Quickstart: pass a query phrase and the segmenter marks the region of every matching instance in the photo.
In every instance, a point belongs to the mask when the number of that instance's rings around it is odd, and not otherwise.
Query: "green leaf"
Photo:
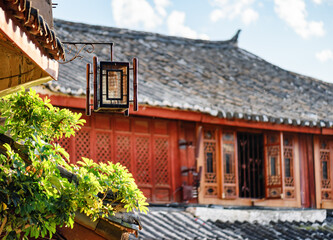
[[[63,189],[63,186],[61,180],[60,181],[59,177],[55,176],[52,176],[48,178],[48,181],[57,188],[57,190],[61,191],[59,190]]]

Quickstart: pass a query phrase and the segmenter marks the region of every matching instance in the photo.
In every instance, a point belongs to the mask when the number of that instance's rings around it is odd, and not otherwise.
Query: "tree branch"
[[[27,153],[26,154],[27,148],[23,145],[19,144],[16,142],[11,138],[3,134],[0,134],[0,153],[7,155],[6,151],[8,150],[2,145],[6,144],[9,144],[12,149],[17,153],[18,153],[21,158],[27,163],[30,164],[32,163]]]
[[[5,216],[3,221],[0,227],[0,236],[2,232],[4,227],[7,222],[7,216]]]

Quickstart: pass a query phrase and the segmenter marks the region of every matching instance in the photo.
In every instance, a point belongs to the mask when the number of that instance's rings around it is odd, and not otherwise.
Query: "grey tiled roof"
[[[139,239],[241,239],[245,240],[282,239],[288,240],[301,239],[333,239],[333,218],[329,216],[323,222],[315,221],[294,221],[290,222],[286,221],[272,221],[267,224],[262,224],[258,221],[251,223],[246,221],[242,222],[238,221],[230,222],[226,219],[218,220],[215,222],[208,220],[203,220],[194,216],[190,213],[178,208],[156,208],[152,207],[147,215],[141,213],[141,217],[143,228],[139,234]],[[136,239],[132,235],[130,239]],[[289,210],[291,215],[293,210]]]
[[[333,84],[328,83],[282,69],[237,46],[237,35],[228,41],[215,41],[195,40],[116,28],[89,25],[64,21],[56,19],[55,28],[59,36],[63,41],[100,42],[115,42],[114,60],[121,61],[130,61],[134,57],[139,57],[139,103],[168,108],[175,108],[206,113],[214,116],[294,125],[329,127],[333,127]],[[48,84],[51,90],[76,95],[84,94],[85,84],[85,64],[81,61],[75,61],[60,66],[59,82]],[[100,60],[110,60],[108,46],[96,46],[96,53]]]
[[[150,212],[146,215],[147,214],[140,214],[142,224],[143,228],[139,233],[139,239],[208,239],[243,239],[238,237],[236,233],[235,235],[232,230],[223,230],[218,227],[213,223],[208,221],[204,221],[200,219],[195,217],[191,214],[187,212],[181,210],[175,209],[171,210],[166,208],[165,209],[157,208],[150,208]],[[135,239],[134,235],[131,235],[130,239]]]

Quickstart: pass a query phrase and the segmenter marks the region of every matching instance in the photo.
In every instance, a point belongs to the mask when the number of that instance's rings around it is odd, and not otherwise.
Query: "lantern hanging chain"
[[[83,51],[89,54],[93,54],[95,51],[95,47],[94,45],[98,44],[105,45],[109,45],[110,47],[111,55],[110,53],[111,59],[112,62],[113,60],[113,43],[97,42],[67,42],[65,41],[61,43],[65,44],[63,45],[68,45],[67,50],[68,48],[68,53],[66,54],[72,54],[72,52],[74,56],[69,60],[65,61],[56,61],[60,64],[65,64],[71,62],[76,59],[82,59],[85,57],[81,55],[82,51]],[[79,49],[78,45],[83,45]]]

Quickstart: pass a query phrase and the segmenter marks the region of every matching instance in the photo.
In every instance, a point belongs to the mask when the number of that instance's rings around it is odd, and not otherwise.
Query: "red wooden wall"
[[[83,128],[73,137],[69,139],[62,139],[58,141],[69,153],[73,163],[77,162],[82,156],[90,158],[100,162],[108,162],[106,161],[119,162],[126,166],[133,175],[139,188],[143,191],[149,202],[164,203],[174,201],[179,201],[179,197],[175,197],[176,193],[179,195],[176,190],[181,184],[180,175],[180,165],[178,159],[178,134],[177,121],[158,119],[139,117],[127,117],[116,115],[101,114],[95,113],[89,117],[84,116],[87,122]]]

